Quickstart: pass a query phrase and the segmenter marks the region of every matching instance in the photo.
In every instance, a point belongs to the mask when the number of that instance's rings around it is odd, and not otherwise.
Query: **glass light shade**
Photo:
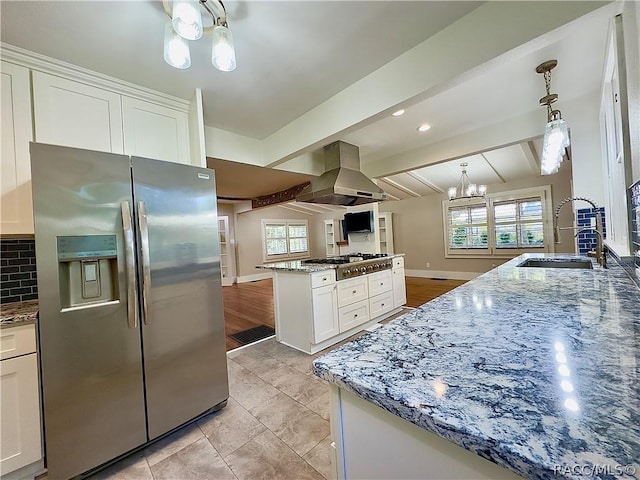
[[[203,29],[201,12],[198,0],[174,0],[172,14],[172,22],[174,30],[182,37],[188,40],[196,40],[202,37]]]
[[[565,121],[562,118],[553,120],[546,125],[543,143],[543,147],[541,165],[541,175],[547,175],[557,173],[563,160],[564,150],[570,144],[567,126]]]
[[[216,69],[227,72],[232,71],[236,68],[236,60],[233,39],[232,35],[228,28],[221,25],[214,27],[213,34],[212,63]]]
[[[167,22],[165,27],[164,50],[164,60],[170,65],[176,68],[183,69],[189,68],[191,64],[190,53],[189,47],[187,41],[176,33],[174,30],[171,22]]]
[[[457,187],[449,187],[448,192],[448,196],[449,200],[451,200],[455,199],[457,192]]]
[[[482,196],[484,196],[486,193],[486,189],[487,189],[486,185],[482,185],[482,184],[478,186],[478,194]]]
[[[472,183],[468,185],[467,191],[467,195],[470,196],[475,196],[477,193],[477,185]]]

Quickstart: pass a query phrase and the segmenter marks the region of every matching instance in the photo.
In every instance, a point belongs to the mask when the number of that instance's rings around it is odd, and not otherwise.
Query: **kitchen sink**
[[[587,269],[593,269],[592,261],[580,259],[570,260],[535,259],[534,259],[529,259],[516,266],[521,267],[553,268]]]

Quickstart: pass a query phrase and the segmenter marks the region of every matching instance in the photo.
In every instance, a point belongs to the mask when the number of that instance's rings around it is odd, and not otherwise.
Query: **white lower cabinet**
[[[0,330],[1,355],[0,368],[0,422],[2,426],[0,430],[1,437],[0,450],[0,475],[4,476],[35,463],[41,459],[41,432],[38,384],[37,356],[35,348],[35,325],[23,325]]]
[[[370,318],[369,309],[369,300],[365,299],[338,309],[339,327],[340,333],[342,333],[367,322]]]
[[[313,332],[314,342],[319,343],[332,337],[340,333],[338,322],[337,300],[336,285],[332,284],[312,289]]]
[[[366,275],[352,279],[342,280],[337,283],[338,308],[340,308],[358,301],[367,300],[369,296],[368,284]]]
[[[374,318],[382,315],[394,309],[393,300],[393,293],[394,292],[390,291],[383,294],[378,295],[369,299],[369,309],[371,317]]]
[[[393,301],[394,307],[400,307],[406,304],[406,289],[405,276],[404,261],[403,257],[397,257],[393,259],[392,278]]]

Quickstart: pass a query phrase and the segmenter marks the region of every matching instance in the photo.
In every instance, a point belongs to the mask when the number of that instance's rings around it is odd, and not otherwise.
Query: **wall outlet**
[[[430,262],[427,262],[426,264],[426,268],[430,268]]]

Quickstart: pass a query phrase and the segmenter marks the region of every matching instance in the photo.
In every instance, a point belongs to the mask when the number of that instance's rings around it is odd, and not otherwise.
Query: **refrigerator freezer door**
[[[217,210],[214,171],[205,169],[136,157],[132,157],[134,189],[140,253],[138,269],[141,298],[143,344],[149,438],[153,439],[188,421],[228,398],[228,385],[221,286]]]
[[[38,334],[44,419],[45,449],[49,478],[71,478],[145,443],[146,431],[139,327],[128,322],[126,259],[123,231],[122,202],[132,203],[129,157],[119,155],[31,143],[31,150],[39,300]],[[99,278],[101,283],[99,289],[93,283]]]

